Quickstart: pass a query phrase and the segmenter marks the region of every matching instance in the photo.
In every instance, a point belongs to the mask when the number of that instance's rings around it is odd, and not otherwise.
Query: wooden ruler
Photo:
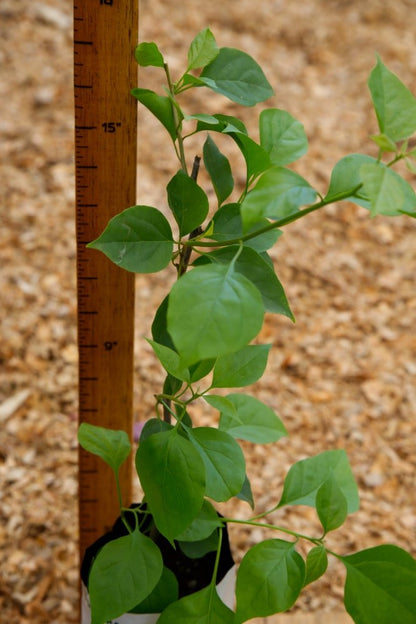
[[[79,421],[132,432],[132,402],[134,311],[134,275],[117,268],[99,251],[86,249],[86,244],[98,236],[112,216],[136,203],[136,102],[129,92],[137,83],[137,66],[133,58],[138,36],[138,0],[74,0],[74,79],[75,113],[76,201],[79,371]],[[84,554],[86,547],[111,527],[119,512],[113,474],[103,461],[81,449],[79,455],[79,504],[80,558]],[[131,466],[125,465],[120,475],[125,504],[131,503]]]

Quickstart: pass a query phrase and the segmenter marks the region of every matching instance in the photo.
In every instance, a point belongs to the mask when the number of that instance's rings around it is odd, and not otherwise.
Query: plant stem
[[[223,538],[222,532],[223,528],[218,531],[218,543],[213,573],[211,581],[211,586],[215,588],[220,558],[222,545],[222,536]]]
[[[298,539],[304,539],[316,545],[322,545],[322,540],[318,538],[314,538],[291,530],[286,528],[267,523],[263,523],[252,520],[241,520],[230,518],[221,518],[221,521],[225,523],[229,523],[246,524],[252,526],[256,526],[270,529],[285,533],[290,535]]]
[[[168,64],[164,62],[164,70],[166,75],[168,86],[170,96],[172,101],[171,100],[172,109],[176,127],[179,158],[183,171],[187,174],[187,168],[184,147],[182,132],[182,120],[179,118],[177,108],[176,109],[175,91],[174,86],[171,79]]]

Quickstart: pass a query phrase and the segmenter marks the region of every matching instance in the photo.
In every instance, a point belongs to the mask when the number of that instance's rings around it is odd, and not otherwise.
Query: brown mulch
[[[77,522],[77,391],[72,74],[72,3],[62,0],[2,0],[0,6],[0,193],[1,197],[0,276],[1,341],[0,353],[0,623],[76,623],[78,587]],[[274,258],[297,320],[296,325],[281,317],[267,319],[260,339],[274,343],[266,374],[252,391],[282,415],[291,437],[269,446],[245,445],[248,467],[259,511],[273,505],[279,498],[283,476],[294,461],[330,448],[346,448],[360,488],[362,506],[328,542],[341,554],[388,541],[416,553],[416,384],[415,285],[416,263],[416,221],[405,218],[370,220],[365,210],[343,204],[290,226],[274,251]],[[309,0],[300,3],[281,0],[213,0],[201,3],[189,0],[141,0],[141,40],[157,40],[170,59],[173,70],[180,67],[190,39],[208,24],[222,45],[244,48],[258,60],[277,91],[271,105],[284,108],[304,122],[310,142],[309,153],[295,168],[324,193],[332,166],[347,152],[375,152],[366,135],[377,131],[365,82],[377,52],[416,94],[415,32],[412,20],[414,1]],[[152,311],[165,292],[164,276],[137,277],[136,419],[150,415],[154,381],[162,376],[141,336],[148,335]],[[165,206],[164,186],[177,166],[165,151],[165,137],[146,114],[140,113],[139,190],[141,203]],[[330,573],[303,593],[296,609],[306,612],[339,610],[342,602],[342,570],[332,561]],[[297,508],[273,515],[274,521],[304,533],[318,527],[313,510]],[[237,556],[261,534],[232,529]],[[232,115],[234,107],[214,95],[215,106]],[[253,127],[253,110],[244,110],[244,119]],[[248,514],[243,505],[232,508],[235,514]],[[203,105],[197,98],[189,105]]]

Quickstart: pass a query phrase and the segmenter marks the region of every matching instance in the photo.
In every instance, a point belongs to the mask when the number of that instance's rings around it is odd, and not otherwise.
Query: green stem
[[[361,183],[354,188],[332,197],[330,201],[322,200],[296,213],[282,219],[272,222],[260,229],[242,236],[222,242],[217,241],[213,242],[201,241],[183,241],[184,246],[191,245],[198,247],[222,247],[240,243],[254,238],[260,235],[293,222],[312,212],[313,212],[325,206],[347,199],[355,194],[362,186]]]
[[[225,523],[229,523],[246,524],[252,526],[256,526],[270,529],[285,533],[294,537],[298,540],[299,539],[304,539],[316,545],[322,545],[322,540],[318,538],[314,538],[291,530],[286,528],[267,523],[263,523],[252,520],[239,520],[231,518],[221,518],[221,521]]]
[[[218,543],[215,562],[214,567],[213,573],[211,581],[211,587],[215,588],[216,584],[216,580],[218,571],[221,552],[222,544],[222,530],[221,528],[218,532]]]
[[[178,112],[175,105],[176,101],[175,96],[175,91],[174,86],[171,79],[168,64],[164,62],[164,69],[166,76],[169,90],[169,94],[172,100],[172,109],[175,121],[176,131],[177,131],[178,155],[183,171],[187,174],[187,168],[183,142],[182,129],[182,121],[179,119]]]

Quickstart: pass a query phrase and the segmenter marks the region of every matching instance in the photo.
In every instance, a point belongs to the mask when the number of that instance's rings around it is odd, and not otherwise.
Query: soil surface
[[[77,528],[77,393],[72,62],[72,4],[67,0],[2,0],[0,6],[0,193],[1,197],[0,276],[1,341],[0,359],[0,621],[10,624],[72,623],[77,621],[78,579]],[[287,228],[272,255],[297,320],[295,325],[283,317],[267,317],[260,339],[273,344],[265,377],[250,390],[282,416],[290,436],[269,446],[243,444],[258,510],[268,509],[279,500],[283,477],[293,462],[331,448],[345,448],[360,487],[361,507],[327,542],[340,554],[387,542],[398,544],[416,554],[416,341],[415,328],[416,221],[409,218],[370,218],[365,210],[345,203],[310,216]],[[303,122],[310,142],[309,152],[294,168],[325,194],[332,166],[343,156],[351,152],[377,153],[368,136],[378,131],[365,82],[378,54],[416,94],[414,0],[367,0],[256,0],[214,0],[208,1],[142,0],[140,4],[140,39],[157,41],[170,61],[172,72],[181,71],[190,39],[201,29],[210,25],[220,45],[244,49],[257,59],[277,92],[268,105],[285,109]],[[153,381],[162,375],[142,335],[148,335],[152,312],[166,291],[165,276],[137,276],[137,322],[135,416],[138,422],[152,414]],[[166,138],[147,113],[139,111],[139,202],[165,208],[164,187],[177,168],[168,151]],[[343,570],[331,560],[329,574],[304,591],[295,609],[299,612],[328,612],[321,621],[331,622],[330,613],[342,608]],[[299,507],[273,514],[271,520],[301,532],[320,531],[313,509]],[[265,532],[231,528],[237,558]],[[214,112],[237,113],[237,109],[220,96],[212,96]],[[260,108],[241,111],[246,122],[253,130]],[[141,73],[142,85],[156,86],[151,69]],[[250,512],[241,503],[226,510],[246,518]],[[197,98],[189,102],[191,112],[200,112],[203,102]],[[201,408],[195,415],[204,423],[208,415]]]

